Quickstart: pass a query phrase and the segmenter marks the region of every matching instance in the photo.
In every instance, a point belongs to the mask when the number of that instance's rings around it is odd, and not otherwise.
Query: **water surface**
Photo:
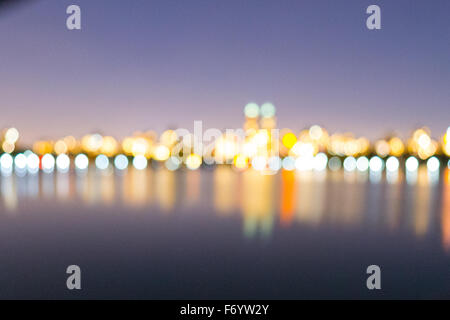
[[[264,175],[251,170],[239,173],[226,166],[210,169],[172,172],[158,167],[140,171],[130,168],[127,172],[98,171],[93,168],[82,174],[74,172],[0,177],[0,298],[93,298],[206,299],[210,298],[233,299],[369,298],[450,298],[450,174],[448,168],[439,175],[431,174],[421,167],[417,173],[378,174],[351,172],[281,172],[275,175]],[[80,265],[82,272],[82,291],[66,290],[66,267],[72,264]],[[380,265],[382,273],[382,291],[369,291],[366,287],[366,267],[373,264]]]

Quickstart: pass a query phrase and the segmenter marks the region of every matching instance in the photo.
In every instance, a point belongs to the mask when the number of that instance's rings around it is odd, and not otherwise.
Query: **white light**
[[[386,170],[390,172],[393,172],[398,171],[399,167],[399,161],[396,157],[392,156],[388,158],[386,162]]]
[[[406,170],[412,172],[417,171],[418,167],[419,167],[419,163],[417,159],[415,157],[411,156],[405,161]]]
[[[27,163],[27,158],[24,154],[20,153],[21,154],[17,154],[14,159],[14,162],[16,170],[22,171],[26,169]]]
[[[447,166],[450,170],[450,160],[448,160]]]
[[[13,159],[11,155],[7,153],[4,153],[0,158],[0,164],[2,172],[3,173],[10,173],[12,170],[13,163]]]
[[[358,171],[363,172],[367,171],[369,167],[369,161],[367,157],[363,156],[357,159],[356,166]]]
[[[29,153],[27,157],[27,167],[29,172],[32,173],[36,173],[39,169],[39,165],[40,161],[38,156],[37,155],[33,153]]]
[[[298,157],[295,162],[296,169],[300,171],[308,171],[313,169],[314,165],[314,157],[310,156],[300,156],[302,157]]]
[[[343,163],[344,169],[344,170],[350,172],[354,171],[356,168],[356,164],[357,162],[355,158],[353,157],[349,157],[345,158],[345,159]]]
[[[15,144],[19,137],[19,133],[17,129],[15,128],[9,128],[5,134],[5,138],[4,136],[6,142],[13,144]]]
[[[334,171],[338,171],[341,167],[341,160],[337,157],[333,157],[328,161],[328,165],[330,169],[330,170]]]
[[[376,156],[375,156],[370,159],[369,164],[370,170],[375,172],[379,172],[383,170],[383,161],[380,157]]]
[[[427,167],[430,172],[434,172],[438,171],[440,166],[440,162],[438,158],[434,157],[431,157],[427,162]]]
[[[173,156],[166,160],[165,165],[168,170],[173,171],[177,170],[180,166],[181,164],[181,160],[177,157],[175,157]]]
[[[264,170],[266,165],[266,160],[265,158],[261,156],[257,156],[252,159],[252,167],[256,170]]]
[[[324,153],[318,153],[314,158],[314,169],[317,171],[322,171],[326,170],[328,162],[328,158],[326,154]]]
[[[114,164],[116,168],[116,169],[121,170],[125,170],[128,166],[129,162],[127,157],[125,155],[121,154],[120,154],[116,156],[114,160]]]
[[[95,164],[98,170],[104,170],[108,168],[109,164],[109,160],[107,156],[102,154],[101,154],[97,156],[95,160]]]
[[[134,157],[133,162],[133,166],[138,170],[144,170],[147,166],[147,159],[142,155],[138,155]]]
[[[274,156],[269,158],[268,163],[269,169],[273,171],[279,171],[282,165],[281,160],[278,156]]]
[[[45,154],[42,158],[41,160],[43,172],[49,173],[53,172],[55,164],[55,160],[53,156],[50,154]]]
[[[78,154],[75,158],[74,160],[76,169],[80,170],[84,170],[88,168],[89,162],[89,161],[88,157],[84,154]]]
[[[24,150],[24,154],[28,159],[29,154],[30,155],[34,153],[30,150],[26,150],[25,152]]]
[[[291,171],[295,169],[295,159],[289,156],[288,156],[283,159],[282,164],[284,170]]]
[[[57,156],[56,161],[57,170],[61,172],[66,172],[69,170],[70,164],[70,158],[65,154],[61,154]]]

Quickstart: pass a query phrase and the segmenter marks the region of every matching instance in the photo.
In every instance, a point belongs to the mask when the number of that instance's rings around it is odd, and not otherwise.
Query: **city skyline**
[[[1,109],[0,127],[17,127],[21,133],[21,140],[28,144],[38,139],[54,139],[67,135],[79,136],[97,131],[122,138],[138,130],[153,130],[161,132],[169,128],[192,128],[195,120],[203,120],[205,127],[238,128],[243,124],[242,108],[249,102],[263,103],[269,101],[276,105],[279,128],[299,130],[317,123],[332,132],[352,132],[375,139],[393,132],[405,137],[418,127],[427,126],[437,135],[445,132],[449,124],[447,114],[449,97],[450,65],[448,60],[450,25],[446,15],[450,6],[446,1],[435,1],[431,6],[423,3],[377,1],[382,11],[382,30],[370,31],[365,25],[367,1],[330,2],[288,1],[278,4],[271,1],[229,1],[226,6],[217,2],[137,1],[125,4],[121,1],[76,1],[82,10],[82,31],[68,31],[65,26],[67,1],[30,1],[6,11],[0,17],[1,59],[6,62],[0,75]]]

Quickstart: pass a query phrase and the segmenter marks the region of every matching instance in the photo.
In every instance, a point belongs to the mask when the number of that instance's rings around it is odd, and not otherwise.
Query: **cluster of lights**
[[[372,145],[366,137],[356,137],[349,133],[339,133],[331,134],[316,124],[296,134],[292,130],[282,129],[275,135],[272,130],[276,127],[275,106],[267,101],[260,106],[255,103],[248,103],[244,109],[245,120],[244,127],[245,137],[240,140],[236,133],[221,136],[215,141],[211,159],[194,151],[192,139],[181,139],[174,130],[167,130],[159,136],[153,131],[139,132],[120,141],[110,136],[106,136],[96,133],[86,135],[79,140],[70,135],[55,141],[37,141],[32,149],[17,154],[18,129],[10,128],[3,132],[1,143],[3,153],[0,158],[0,166],[2,174],[8,174],[15,170],[20,173],[35,173],[41,170],[46,173],[69,171],[71,167],[78,171],[86,170],[91,166],[101,171],[113,168],[120,171],[132,166],[138,170],[145,170],[151,161],[158,162],[172,172],[183,166],[191,170],[196,170],[204,164],[215,164],[227,163],[239,170],[250,168],[259,171],[277,172],[282,169],[290,171],[322,171],[328,169],[334,171],[342,169],[347,172],[359,171],[382,172],[397,172],[401,167],[401,160],[407,172],[417,170],[420,162],[425,162],[429,171],[439,171],[442,162],[437,158],[440,154],[450,157],[450,127],[440,141],[433,139],[428,128],[421,128],[413,132],[411,138],[405,142],[395,136],[375,141]],[[184,148],[181,156],[179,146],[180,142]]]
[[[356,158],[352,156],[342,158],[335,156],[329,157],[324,153],[320,152],[313,156],[301,156],[297,157],[287,156],[283,158],[276,156],[268,157],[258,156],[253,157],[250,162],[244,157],[236,158],[234,166],[239,169],[251,167],[255,170],[260,171],[268,170],[274,172],[283,169],[289,171],[323,171],[327,168],[334,172],[342,169],[346,172],[363,172],[367,171],[374,172],[397,172],[401,166],[398,157],[390,156],[385,160],[376,155],[370,158],[363,156]],[[50,173],[56,170],[60,172],[68,172],[71,166],[72,159],[67,154],[61,154],[55,157],[51,154],[39,156],[30,151],[14,155],[3,153],[0,157],[0,168],[3,175],[11,174],[14,170],[19,173],[37,173],[40,169],[45,173]],[[99,154],[93,161],[96,169],[103,170],[113,167],[117,170],[126,170],[130,164],[129,158],[123,154],[116,155],[113,159],[103,154]],[[80,153],[73,158],[74,170],[82,171],[89,169],[90,159],[86,154]],[[185,164],[188,169],[195,170],[201,166],[203,160],[199,155],[191,154],[185,159]],[[145,170],[149,164],[147,158],[141,154],[132,158],[131,165],[138,170]],[[418,158],[411,156],[404,161],[404,167],[407,172],[417,171],[420,163]],[[169,157],[164,163],[167,169],[173,171],[179,169],[183,161],[177,157]],[[439,171],[441,163],[437,157],[433,156],[426,160],[426,166],[431,173]],[[448,165],[450,169],[450,159]]]
[[[9,128],[3,132],[3,136],[1,140],[1,147],[4,152],[10,154],[14,152],[16,148],[16,142],[18,141],[19,137],[19,131],[15,128]]]

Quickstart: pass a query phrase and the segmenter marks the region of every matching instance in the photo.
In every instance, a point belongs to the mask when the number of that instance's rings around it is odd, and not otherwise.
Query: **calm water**
[[[0,298],[178,298],[185,299],[208,298],[240,299],[354,298],[450,298],[450,173],[447,169],[437,176],[431,175],[423,167],[415,174],[397,174],[381,175],[337,172],[307,173],[283,172],[270,176],[250,171],[238,174],[226,166],[213,169],[171,172],[164,169],[130,170],[124,173],[102,172],[91,169],[86,174],[62,173],[0,177]],[[82,291],[68,291],[65,286],[66,266],[76,264],[82,268]],[[366,289],[366,267],[372,264],[380,265],[382,273],[382,290],[375,292]]]

